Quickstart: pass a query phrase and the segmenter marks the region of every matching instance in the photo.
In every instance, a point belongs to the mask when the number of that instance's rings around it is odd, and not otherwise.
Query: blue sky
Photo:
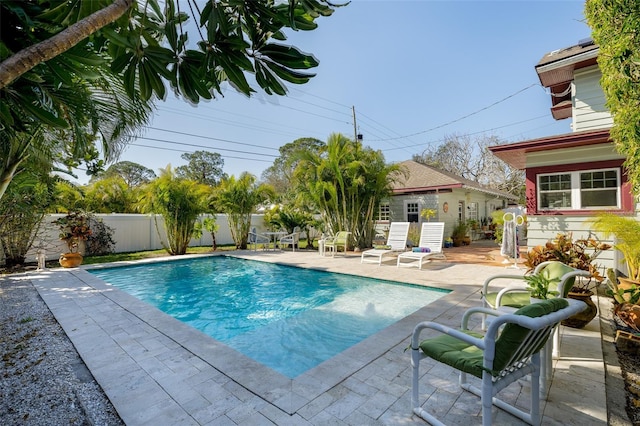
[[[583,16],[584,1],[517,1],[392,1],[354,0],[349,6],[337,9],[332,17],[320,19],[317,31],[291,33],[288,41],[321,60],[315,76],[307,85],[292,85],[287,97],[269,96],[260,92],[250,99],[229,89],[223,97],[194,107],[183,101],[171,99],[159,103],[152,122],[139,139],[126,149],[120,159],[139,163],[157,172],[169,164],[175,167],[186,163],[180,157],[181,153],[204,150],[221,153],[225,161],[224,172],[235,175],[247,171],[259,177],[278,154],[279,147],[301,137],[313,137],[326,141],[331,133],[337,132],[354,137],[353,111],[355,107],[357,127],[365,145],[381,150],[388,162],[399,162],[442,142],[446,135],[495,135],[510,142],[570,132],[570,119],[555,121],[550,114],[550,97],[540,85],[534,67],[546,52],[574,45],[591,34]]]

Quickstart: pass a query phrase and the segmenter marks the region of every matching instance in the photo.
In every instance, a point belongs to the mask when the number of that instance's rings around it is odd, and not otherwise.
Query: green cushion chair
[[[494,309],[501,309],[505,311],[512,311],[530,304],[530,298],[523,275],[505,274],[500,274],[487,278],[483,285],[482,294],[483,306]],[[576,277],[591,277],[590,272],[573,268],[559,261],[547,261],[539,264],[531,274],[541,274],[552,282],[550,290],[557,291],[560,298],[566,298],[575,281]],[[556,331],[553,338],[553,344],[548,347],[549,351],[546,355],[545,360],[543,381],[550,379],[552,359],[559,357],[559,335]],[[511,284],[499,290],[491,289],[490,285],[499,280],[512,280]],[[486,316],[482,317],[482,330],[486,329]]]
[[[443,424],[424,409],[419,402],[419,361],[428,357],[452,367],[460,372],[460,384],[463,389],[481,397],[483,426],[490,425],[492,420],[491,407],[494,405],[532,425],[539,425],[541,420],[540,407],[540,353],[553,331],[561,321],[585,309],[586,303],[560,298],[556,298],[525,306],[510,314],[491,309],[480,307],[469,309],[463,316],[461,329],[457,330],[434,322],[422,322],[414,328],[411,342],[412,358],[412,411],[433,425]],[[530,410],[526,412],[495,397],[498,392],[517,380],[528,375],[531,376],[531,397]],[[475,314],[495,316],[484,334],[468,330],[469,319]],[[420,341],[420,332],[425,329],[432,329],[444,334]],[[467,380],[467,373],[482,379],[481,389],[469,384]]]
[[[348,243],[348,239],[351,232],[344,231],[340,231],[333,236],[324,238],[324,251],[323,255],[328,251],[332,251],[332,257],[334,257],[340,247],[344,248],[342,249],[346,257]]]

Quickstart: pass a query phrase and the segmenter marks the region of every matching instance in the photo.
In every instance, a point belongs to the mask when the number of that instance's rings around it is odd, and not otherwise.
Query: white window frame
[[[478,222],[479,222],[478,207],[478,203],[476,202],[472,202],[468,203],[468,211],[467,220],[474,220]]]
[[[579,170],[568,172],[542,173],[537,175],[536,180],[536,193],[538,210],[543,211],[547,211],[562,210],[566,211],[579,210],[600,210],[621,209],[621,173],[619,168],[596,169],[591,169]],[[617,184],[615,188],[616,192],[616,206],[589,206],[583,207],[581,199],[582,192],[581,183],[581,173],[607,172],[613,170],[616,174]],[[558,175],[570,175],[570,195],[571,207],[543,207],[541,201],[541,178],[547,176],[555,176]]]
[[[379,206],[378,215],[378,216],[377,220],[381,222],[389,222],[391,217],[390,214],[390,202],[381,202]]]
[[[417,210],[414,212],[410,212],[417,214],[417,222],[420,223],[421,221],[420,210],[421,212],[421,204],[420,200],[416,200],[414,199],[412,200],[405,200],[404,203],[404,216],[406,221],[410,222],[409,217],[409,205],[416,205]]]

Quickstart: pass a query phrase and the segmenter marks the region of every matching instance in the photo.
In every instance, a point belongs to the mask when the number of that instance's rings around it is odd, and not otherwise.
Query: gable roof
[[[407,173],[406,177],[401,175],[397,181],[392,186],[395,195],[415,193],[420,193],[450,189],[459,188],[477,191],[495,196],[515,200],[519,198],[509,193],[486,187],[474,181],[462,177],[449,172],[419,163],[411,160],[407,160],[399,164]]]

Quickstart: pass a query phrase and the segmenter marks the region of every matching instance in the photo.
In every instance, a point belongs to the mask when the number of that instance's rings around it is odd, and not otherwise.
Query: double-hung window
[[[388,202],[381,202],[379,206],[378,221],[389,221],[390,219],[390,203]]]
[[[419,222],[419,213],[420,207],[418,202],[408,201],[410,202],[405,202],[406,218],[408,222]]]
[[[621,207],[620,188],[620,169],[615,168],[611,169],[587,170],[538,175],[538,205],[540,210],[581,210],[614,209]]]

